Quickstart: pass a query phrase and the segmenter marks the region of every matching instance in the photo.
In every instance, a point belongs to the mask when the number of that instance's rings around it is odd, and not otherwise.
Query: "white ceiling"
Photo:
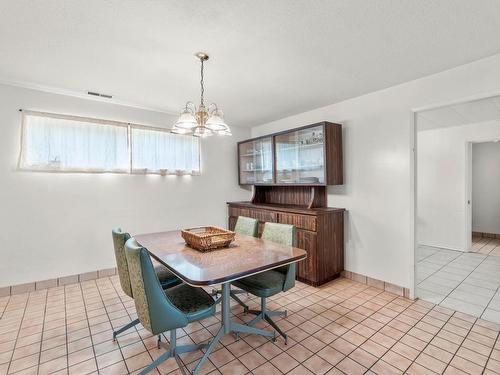
[[[500,52],[500,0],[301,0],[134,1],[114,0],[0,0],[0,81],[31,83],[80,92],[91,90],[113,95],[115,99],[162,110],[177,112],[187,100],[199,101],[199,66],[192,54],[201,49],[212,55],[206,67],[206,99],[220,104],[230,125],[251,126],[336,102],[444,70]]]
[[[417,127],[418,131],[428,130],[446,127],[459,126],[476,123],[496,120],[500,120],[500,96],[493,97],[440,107],[435,109],[419,112],[417,116]]]

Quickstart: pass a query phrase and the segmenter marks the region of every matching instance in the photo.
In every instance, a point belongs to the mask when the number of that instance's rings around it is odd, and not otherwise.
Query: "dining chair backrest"
[[[255,219],[243,216],[238,216],[237,221],[235,225],[234,232],[238,233],[239,234],[250,236],[257,237],[258,229],[258,221]]]
[[[129,233],[123,232],[120,228],[116,228],[112,230],[112,234],[114,247],[114,251],[117,265],[117,269],[120,282],[123,292],[130,297],[133,298],[133,295],[130,281],[128,264],[124,248],[125,243],[130,237]]]
[[[287,224],[274,223],[266,222],[263,230],[261,238],[267,240],[288,246],[296,246],[296,233],[295,226]]]
[[[151,259],[147,250],[138,244],[134,238],[130,238],[125,244],[125,251],[128,264],[132,290],[134,297],[134,301],[138,317],[142,325],[154,335],[177,328],[185,327],[188,323],[186,315],[173,305],[164,292],[159,281],[153,266]]]
[[[266,222],[264,226],[263,232],[261,237],[262,239],[288,246],[296,246],[297,242],[295,226],[287,224],[271,223]],[[286,291],[294,287],[295,283],[296,269],[296,263],[277,268],[276,271],[286,274],[283,291]]]

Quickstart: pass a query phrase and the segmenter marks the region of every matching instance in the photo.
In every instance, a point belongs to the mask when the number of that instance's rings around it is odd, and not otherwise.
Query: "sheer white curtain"
[[[131,126],[132,164],[132,172],[168,174],[200,174],[200,151],[199,138],[189,136],[173,134],[165,130],[155,129],[145,127]]]
[[[129,168],[128,139],[128,125],[76,117],[34,113],[23,113],[23,134],[20,164],[20,168],[50,171],[114,172],[127,172]]]

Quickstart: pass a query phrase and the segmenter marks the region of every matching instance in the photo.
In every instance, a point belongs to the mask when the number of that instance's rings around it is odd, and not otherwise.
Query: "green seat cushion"
[[[154,269],[163,288],[167,288],[180,284],[182,281],[176,276],[167,268],[160,264],[154,265]]]
[[[215,303],[213,299],[206,291],[201,288],[193,287],[184,283],[165,290],[165,294],[169,299],[179,310],[185,314],[190,322],[204,318],[213,314],[215,310]]]
[[[283,290],[286,275],[275,270],[268,271],[249,276],[233,282],[232,284],[237,287],[259,297],[269,297],[279,293]]]

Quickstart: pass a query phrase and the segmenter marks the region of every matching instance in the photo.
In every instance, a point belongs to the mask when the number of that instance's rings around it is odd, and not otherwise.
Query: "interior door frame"
[[[472,158],[473,156],[472,151],[472,147],[474,142],[470,141],[466,141],[466,149],[465,153],[466,157],[465,164],[466,169],[465,178],[465,211],[466,215],[465,226],[465,247],[464,251],[471,251],[472,249],[472,187]]]
[[[500,89],[469,96],[454,100],[446,101],[425,106],[412,108],[410,111],[410,122],[409,126],[410,134],[410,226],[410,238],[411,248],[409,273],[410,279],[410,291],[409,295],[410,299],[414,299],[418,298],[416,291],[417,283],[417,269],[418,262],[417,258],[418,238],[417,232],[418,204],[417,184],[418,182],[418,138],[417,136],[418,132],[417,119],[418,113],[439,108],[493,97],[500,96]],[[470,153],[470,158],[467,150],[466,154],[468,159],[466,162],[471,164],[466,175],[471,174],[471,178],[466,181],[466,188],[467,194],[472,194],[472,188],[468,189],[469,180],[472,184],[472,151]],[[470,219],[470,241],[472,242],[472,209]],[[470,143],[470,149],[472,150],[472,143],[481,142],[476,140],[471,140],[466,142],[466,148]],[[467,232],[469,224],[466,224],[466,229]],[[468,217],[465,223],[469,223]],[[467,207],[467,196],[465,203]]]

